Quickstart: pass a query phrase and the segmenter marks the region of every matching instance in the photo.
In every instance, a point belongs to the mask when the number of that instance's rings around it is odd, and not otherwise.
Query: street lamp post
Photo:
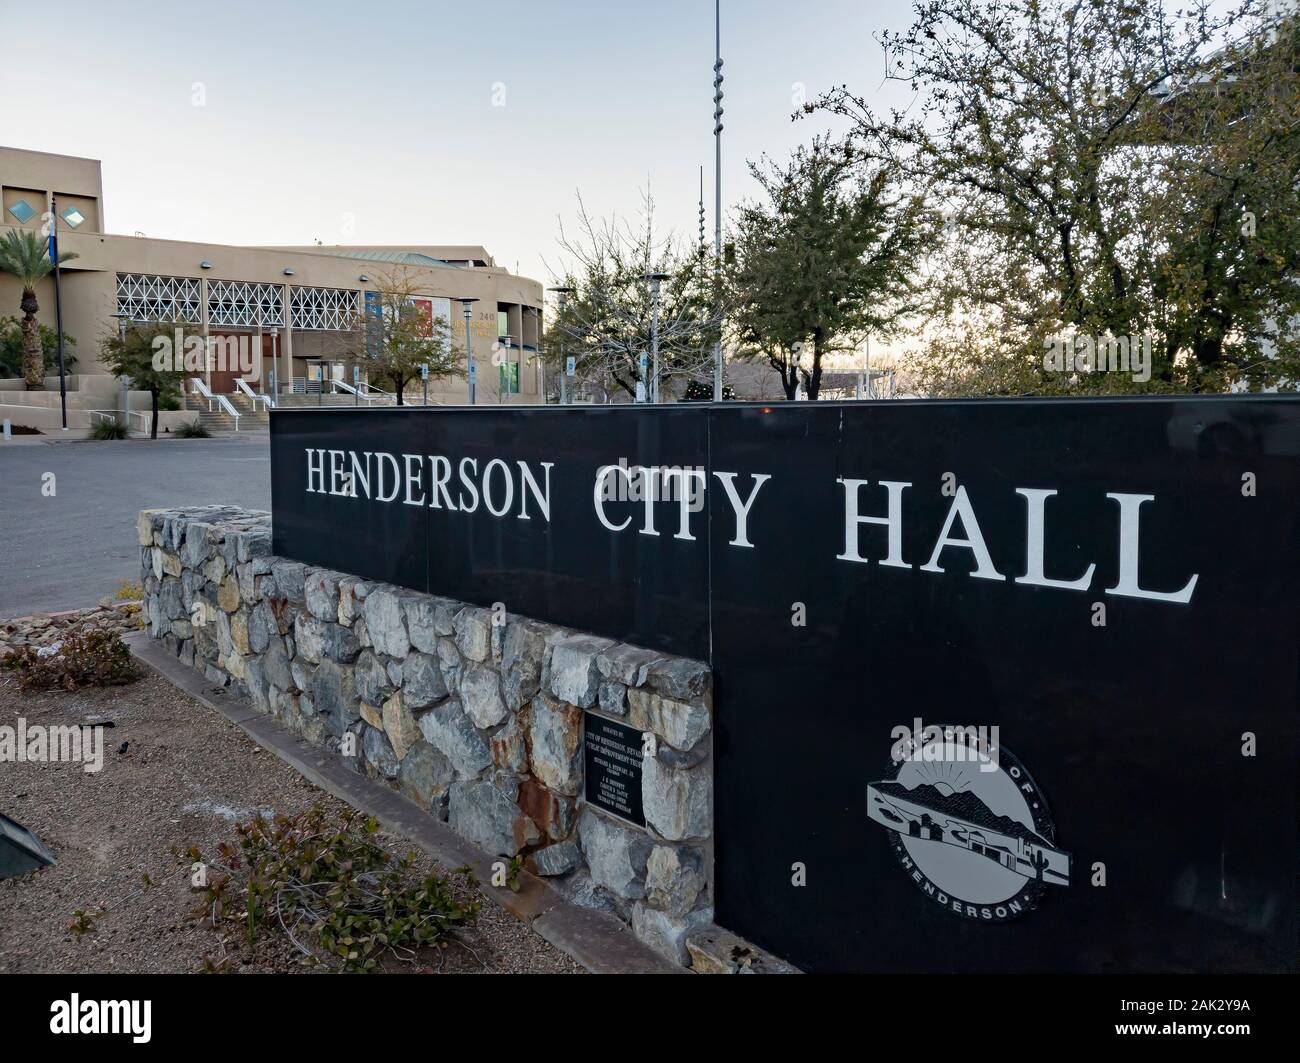
[[[68,431],[66,375],[65,373],[64,340],[61,295],[61,273],[58,248],[57,225],[58,220],[57,197],[51,192],[50,201],[50,226],[47,251],[53,267],[58,364],[62,418],[62,431]]]
[[[568,388],[568,377],[567,364],[564,354],[563,332],[561,332],[560,347],[560,356],[561,368],[560,372],[561,394],[561,404],[567,405],[569,401]],[[558,295],[560,313],[563,314],[567,306],[568,297],[576,292],[574,288],[565,286],[558,286],[548,289]]]
[[[278,402],[277,384],[278,350],[278,341],[279,331],[278,327],[273,327],[269,330],[272,341],[272,366],[269,378],[269,388],[273,404]]]
[[[472,309],[472,304],[480,300],[474,297],[461,297],[458,301],[462,304],[466,335],[466,348],[468,399],[471,406],[476,404],[476,375],[472,352],[472,331],[471,327]]]
[[[865,341],[864,357],[865,369],[865,379],[864,383],[865,397],[870,400],[873,396],[871,382],[871,366],[870,343],[869,335]]]
[[[505,372],[504,376],[505,386],[504,391],[507,396],[511,394],[511,380],[510,365],[511,367],[510,355],[512,344],[512,340],[510,334],[506,334],[498,337],[498,344],[504,346],[504,362]],[[501,402],[501,396],[502,390],[499,386],[498,391],[498,401]]]
[[[641,279],[650,284],[652,304],[651,349],[652,375],[649,391],[649,402],[656,403],[660,402],[659,387],[659,321],[660,285],[662,281],[668,279],[669,274],[654,272],[644,274]]]
[[[536,314],[536,327],[534,331],[535,340],[533,361],[536,371],[536,381],[538,394],[543,405],[546,403],[544,362],[541,357],[541,312],[539,308],[523,306],[521,316],[521,330],[523,316],[530,313]],[[521,334],[520,369],[520,376],[522,382],[522,369],[523,351],[526,347],[523,334]]]
[[[123,401],[124,421],[129,432],[130,422],[129,391],[130,377],[124,374],[121,378],[123,385]],[[119,312],[110,315],[118,320],[118,334],[120,342],[125,349],[128,315]],[[173,359],[172,366],[175,367],[175,352],[173,352]]]

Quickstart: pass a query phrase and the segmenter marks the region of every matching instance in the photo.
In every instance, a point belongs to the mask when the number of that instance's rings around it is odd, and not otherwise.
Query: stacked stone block
[[[520,858],[577,902],[614,913],[632,925],[635,935],[678,963],[689,964],[686,936],[711,922],[712,750],[711,677],[707,665],[509,614],[504,605],[486,609],[272,556],[269,514],[210,506],[143,511],[138,522],[145,613],[149,634],[205,677],[272,715],[309,741],[344,755],[360,771],[388,783],[492,855]],[[583,724],[589,710],[655,735],[655,753],[641,761],[645,830],[585,804]]]

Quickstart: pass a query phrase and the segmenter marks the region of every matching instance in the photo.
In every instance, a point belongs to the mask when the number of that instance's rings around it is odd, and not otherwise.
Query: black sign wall
[[[699,464],[707,449],[707,420],[685,405],[678,410],[663,408],[654,416],[621,416],[616,408],[590,409],[570,418],[546,409],[430,408],[276,412],[271,431],[274,547],[277,553],[363,576],[479,604],[506,603],[510,611],[698,659],[708,654],[706,513],[696,513],[697,541],[639,533],[646,511],[640,501],[609,501],[608,509],[631,533],[608,533],[593,514],[593,478],[599,464],[686,466]],[[625,472],[606,477],[611,496],[636,494]],[[537,500],[547,495],[549,520]],[[356,488],[357,497],[335,491]]]
[[[955,971],[1287,970],[1296,968],[1296,726],[1300,631],[1300,400],[1236,398],[424,410],[280,411],[271,417],[275,552],[645,645],[710,660],[715,670],[716,920],[810,970]],[[647,495],[638,468],[653,468],[679,490]]]

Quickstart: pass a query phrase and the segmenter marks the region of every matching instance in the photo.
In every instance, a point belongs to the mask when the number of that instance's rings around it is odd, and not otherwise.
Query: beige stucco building
[[[356,349],[355,323],[391,277],[410,285],[423,312],[449,321],[454,349],[465,351],[464,299],[470,299],[477,402],[538,402],[544,382],[538,351],[542,284],[501,269],[480,246],[247,247],[157,239],[107,233],[100,161],[0,147],[1,234],[9,228],[41,229],[53,217],[60,249],[79,256],[61,268],[63,331],[76,339],[77,372],[87,387],[106,372],[97,360],[101,338],[116,331],[120,320],[191,320],[204,338],[232,337],[248,351],[252,369],[246,372],[205,369],[200,375],[214,393],[235,393],[238,374],[257,392],[312,394],[319,388],[345,394],[355,379],[349,349]],[[467,402],[467,382],[463,377],[429,381],[430,402]],[[21,288],[14,277],[0,273],[0,315],[19,315]],[[55,326],[54,280],[47,277],[38,287],[41,324]],[[408,398],[422,394],[418,380],[408,391]],[[389,391],[393,385],[377,379],[370,384]],[[14,381],[7,381],[2,391],[13,397]]]

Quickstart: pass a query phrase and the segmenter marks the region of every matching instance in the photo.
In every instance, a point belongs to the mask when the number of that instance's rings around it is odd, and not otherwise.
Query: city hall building
[[[473,298],[471,322],[478,402],[539,402],[544,382],[538,351],[543,285],[500,269],[482,246],[379,246],[245,247],[113,234],[107,231],[100,161],[0,146],[1,234],[11,228],[40,230],[52,213],[60,250],[78,255],[61,268],[63,330],[75,340],[77,388],[101,392],[112,380],[98,359],[101,340],[117,331],[120,322],[184,321],[202,333],[206,349],[249,351],[251,370],[227,363],[195,373],[212,393],[247,397],[236,381],[241,375],[256,393],[292,394],[345,393],[353,381],[358,316],[377,307],[385,278],[399,277],[424,314],[444,318],[451,328],[453,348],[464,352],[466,324],[460,300]],[[467,402],[467,380],[461,377],[428,381],[430,402]],[[0,272],[0,316],[20,317],[21,286],[15,277]],[[40,324],[55,326],[54,281],[48,276],[37,285]],[[21,381],[0,381],[0,404],[40,401],[17,399]],[[369,384],[391,393],[392,383],[376,378]]]

